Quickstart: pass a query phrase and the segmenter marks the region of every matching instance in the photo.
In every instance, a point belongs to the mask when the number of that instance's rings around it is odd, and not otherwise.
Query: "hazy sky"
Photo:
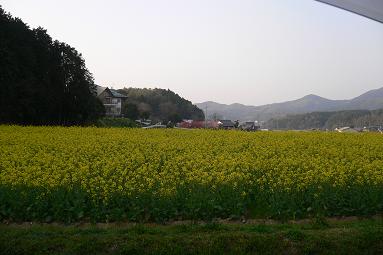
[[[383,24],[356,15],[312,0],[102,0],[0,0],[4,9],[33,27],[43,26],[54,39],[66,42],[83,54],[88,68],[93,73],[97,84],[117,88],[128,86],[169,88],[195,103],[210,100],[225,103],[241,103],[255,105],[289,100],[313,93],[332,99],[349,99],[368,90],[383,87]]]

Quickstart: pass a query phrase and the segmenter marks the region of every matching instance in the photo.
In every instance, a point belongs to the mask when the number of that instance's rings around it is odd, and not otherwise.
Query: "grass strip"
[[[237,254],[375,254],[383,254],[383,220],[379,219],[367,219],[351,221],[327,222],[316,222],[301,224],[222,224],[218,223],[169,225],[113,224],[83,225],[33,224],[22,224],[0,225],[0,254]]]

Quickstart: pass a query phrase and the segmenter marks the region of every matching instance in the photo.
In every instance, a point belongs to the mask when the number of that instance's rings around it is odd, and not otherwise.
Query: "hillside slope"
[[[156,89],[126,88],[118,90],[118,92],[127,96],[128,97],[127,104],[123,110],[126,115],[127,111],[137,111],[137,116],[132,115],[133,120],[139,116],[152,119],[154,121],[162,121],[165,123],[168,121],[177,122],[183,119],[204,120],[204,115],[203,111],[189,101],[183,98],[174,92],[170,90],[155,88]]]

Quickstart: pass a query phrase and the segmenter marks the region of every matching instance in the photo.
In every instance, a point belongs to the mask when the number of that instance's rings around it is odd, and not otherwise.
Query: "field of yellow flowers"
[[[218,218],[263,218],[294,219],[317,216],[371,215],[383,212],[383,135],[370,133],[362,134],[350,134],[315,132],[263,132],[251,133],[236,131],[192,130],[156,130],[105,128],[0,126],[0,220],[25,221],[33,220],[46,222],[57,221],[69,222],[84,221],[124,221],[157,222],[188,219],[199,220]]]

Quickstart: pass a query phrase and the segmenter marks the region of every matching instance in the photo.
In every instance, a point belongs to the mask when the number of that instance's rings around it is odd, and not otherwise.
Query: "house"
[[[248,131],[256,131],[260,129],[260,126],[256,123],[258,122],[245,122],[240,125],[241,130]]]
[[[219,121],[223,124],[220,124],[220,128],[227,129],[233,129],[235,128],[235,124],[230,120],[221,120]]]
[[[118,117],[122,116],[122,106],[125,101],[126,101],[127,97],[113,89],[110,89],[107,87],[96,86],[97,91],[97,95],[104,105],[106,112],[106,116],[113,117]]]

